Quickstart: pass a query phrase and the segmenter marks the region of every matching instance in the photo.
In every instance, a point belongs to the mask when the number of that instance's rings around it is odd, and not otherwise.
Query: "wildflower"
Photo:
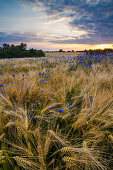
[[[38,75],[41,75],[41,72],[39,72]]]
[[[4,87],[8,86],[6,85],[8,84],[4,84]]]
[[[54,107],[50,107],[50,111],[52,109],[54,109]]]
[[[74,115],[76,116],[77,114],[75,111]]]
[[[0,87],[3,87],[3,85],[0,85]]]
[[[68,105],[69,108],[73,106],[69,104]]]
[[[58,109],[59,114],[60,113],[64,113],[64,110],[63,110],[59,108]]]
[[[13,75],[13,77],[16,77],[16,75]]]
[[[46,81],[43,79],[40,81],[44,83]]]
[[[24,74],[21,75],[24,76]]]
[[[88,98],[91,103],[93,102],[93,99],[92,98]]]
[[[34,120],[34,118],[32,117],[28,120]]]
[[[28,87],[30,86],[26,86],[26,89],[30,88]]]
[[[73,118],[73,121],[77,120],[75,119],[77,118]]]
[[[54,84],[54,87],[56,87],[56,84]]]
[[[62,136],[62,138],[66,138],[66,136]]]
[[[20,100],[23,102],[24,102],[24,99]]]
[[[2,95],[3,93],[3,95],[7,93],[3,92]]]

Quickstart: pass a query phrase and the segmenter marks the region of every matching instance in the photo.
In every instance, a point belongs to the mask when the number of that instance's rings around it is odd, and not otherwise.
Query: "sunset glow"
[[[111,44],[99,44],[101,45],[96,45],[92,48],[95,49],[102,49],[109,48],[113,49],[113,45]]]
[[[59,48],[66,50],[75,50],[96,49],[113,48],[113,17],[112,13],[113,9],[113,0],[81,0],[55,0],[53,1],[47,0],[2,0],[0,2],[0,45],[1,47],[5,43],[13,44],[26,43],[28,48],[33,48],[47,50],[59,50]]]

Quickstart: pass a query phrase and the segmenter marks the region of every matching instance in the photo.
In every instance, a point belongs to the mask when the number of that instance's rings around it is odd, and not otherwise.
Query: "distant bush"
[[[28,44],[21,43],[21,44],[16,46],[12,44],[11,46],[8,44],[4,43],[2,47],[0,49],[0,58],[17,58],[32,57],[44,57],[45,55],[43,51],[42,50],[38,50],[31,48],[33,49],[27,50],[26,51],[27,45]]]

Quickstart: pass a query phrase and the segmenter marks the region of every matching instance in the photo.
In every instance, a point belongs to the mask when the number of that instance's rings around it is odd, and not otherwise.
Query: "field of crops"
[[[113,151],[113,54],[107,54],[99,56],[95,56],[85,55],[85,53],[77,54],[79,53],[46,53],[46,57],[40,58],[6,59],[0,61],[0,170],[78,170],[108,170],[112,169],[113,163],[112,155]]]

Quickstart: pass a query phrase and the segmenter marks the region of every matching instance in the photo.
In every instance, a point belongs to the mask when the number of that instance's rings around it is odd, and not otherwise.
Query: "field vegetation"
[[[100,55],[81,53],[45,53],[46,57],[34,58],[8,59],[4,59],[0,60],[0,170],[56,170],[106,170],[112,169],[113,163],[113,102],[113,53],[108,53]]]

